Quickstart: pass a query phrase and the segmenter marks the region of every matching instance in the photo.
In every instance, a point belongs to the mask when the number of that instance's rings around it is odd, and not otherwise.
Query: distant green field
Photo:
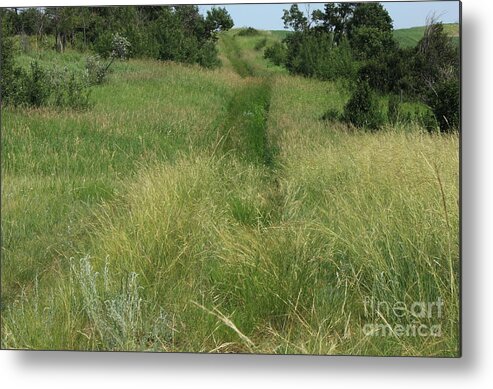
[[[401,47],[414,47],[419,41],[423,36],[425,27],[426,26],[415,27],[404,29],[398,29],[394,31],[394,37],[399,43]],[[451,24],[444,24],[444,29],[447,34],[453,38],[454,42],[459,43],[459,24],[455,23]]]
[[[425,28],[425,26],[418,26],[420,27],[415,27],[403,29],[398,29],[394,30],[394,37],[398,42],[401,47],[412,47],[416,46],[419,41],[423,36]],[[457,45],[459,44],[459,32],[460,32],[458,23],[452,23],[448,24],[444,24],[444,29]],[[286,30],[272,30],[266,32],[278,39],[283,39],[291,32]]]
[[[271,30],[270,33],[274,36],[279,39],[283,39],[284,38],[292,32],[285,30]]]

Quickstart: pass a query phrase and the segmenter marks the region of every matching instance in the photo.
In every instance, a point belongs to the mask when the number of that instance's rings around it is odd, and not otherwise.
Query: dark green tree
[[[443,30],[443,25],[431,17],[428,21],[424,36],[417,45],[416,52],[414,57],[413,90],[416,96],[429,105],[434,114],[442,132],[448,132],[459,127],[460,121],[460,62],[459,49],[452,40]]]
[[[0,98],[1,96],[0,106],[4,105],[5,101],[8,101],[13,92],[14,72],[14,51],[12,38],[12,34],[15,29],[13,11],[8,9],[0,9],[0,32],[1,36],[0,43]]]
[[[359,81],[357,86],[344,109],[343,120],[359,128],[364,128],[372,130],[376,130],[380,128],[383,123],[383,119],[376,95],[372,90],[366,81]]]
[[[299,8],[297,4],[293,4],[289,10],[283,10],[284,13],[282,17],[283,22],[286,29],[290,28],[297,32],[301,32],[306,31],[309,27],[308,18],[304,14]]]
[[[207,15],[205,19],[205,23],[206,29],[210,36],[216,38],[218,32],[222,31],[226,31],[230,29],[234,26],[233,20],[225,8],[213,7],[212,9],[207,11]]]
[[[356,4],[354,3],[329,3],[324,5],[324,11],[317,10],[312,13],[312,18],[319,26],[323,30],[333,34],[335,45],[339,44],[347,35],[349,29],[349,25],[351,21]]]
[[[392,19],[388,13],[380,3],[360,3],[355,6],[352,18],[348,23],[348,37],[355,54],[360,59],[364,60],[373,59],[381,57],[383,53],[393,50],[396,46],[392,33],[393,29]]]

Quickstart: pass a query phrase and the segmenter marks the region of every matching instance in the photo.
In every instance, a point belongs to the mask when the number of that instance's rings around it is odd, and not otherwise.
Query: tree
[[[348,33],[349,26],[356,4],[352,3],[329,3],[324,5],[324,11],[317,10],[313,12],[312,17],[314,21],[321,24],[321,29],[334,35],[334,42],[337,46]]]
[[[273,63],[278,66],[285,64],[286,60],[287,51],[286,47],[283,43],[279,42],[275,42],[274,44],[266,48],[264,52],[264,58],[268,59]]]
[[[372,3],[366,2],[364,3],[358,3],[354,8],[352,17],[348,24],[348,35],[351,36],[354,31],[361,27],[372,27],[385,32],[392,32],[393,28],[393,23],[389,14],[380,3]]]
[[[207,11],[207,15],[205,21],[206,29],[212,37],[213,36],[215,40],[218,32],[222,31],[226,31],[230,29],[234,26],[233,20],[225,8],[212,7],[212,9]]]
[[[450,78],[438,82],[427,98],[427,102],[432,110],[439,125],[441,132],[450,132],[456,129],[459,129],[460,121],[460,84],[458,78]]]
[[[14,70],[13,43],[11,35],[14,29],[13,26],[13,11],[6,9],[0,9],[0,32],[1,36],[0,43],[0,59],[1,57],[0,66],[0,106],[4,106],[4,101],[8,101],[12,92],[13,94]]]
[[[459,56],[458,47],[454,44],[449,36],[444,32],[442,23],[437,22],[433,14],[428,20],[424,35],[418,43],[414,57],[414,72],[416,81],[415,90],[417,94],[426,95],[435,86],[433,85],[442,79],[459,78]]]
[[[308,18],[304,14],[299,8],[297,4],[293,4],[289,10],[283,10],[284,14],[282,17],[284,24],[284,28],[289,29],[287,28],[292,28],[296,32],[301,32],[306,31],[309,27]]]
[[[74,17],[75,13],[73,8],[69,7],[55,7],[51,8],[47,8],[45,12],[47,16],[50,23],[51,30],[54,36],[55,40],[55,47],[57,51],[62,52],[65,50],[68,40],[74,30],[75,25],[75,21]]]
[[[348,23],[348,37],[352,47],[357,57],[364,60],[372,59],[380,57],[384,52],[392,50],[396,47],[392,34],[393,28],[392,18],[380,3],[360,3],[355,6],[352,18]]]
[[[383,119],[376,95],[371,89],[367,81],[359,81],[356,88],[344,109],[343,120],[359,128],[367,128],[373,130],[377,130],[383,123]]]
[[[437,22],[433,14],[428,20],[424,35],[417,46],[414,58],[413,89],[415,95],[428,105],[434,113],[442,132],[448,132],[459,127],[460,119],[460,60],[458,48],[444,32],[442,23]]]

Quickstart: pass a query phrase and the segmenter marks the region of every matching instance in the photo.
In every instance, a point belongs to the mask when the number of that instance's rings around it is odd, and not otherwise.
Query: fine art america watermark
[[[380,301],[368,296],[363,300],[364,308],[364,314],[367,321],[362,328],[364,335],[369,336],[378,336],[383,337],[387,336],[406,337],[442,337],[442,329],[440,321],[442,316],[444,303],[440,297],[435,301],[428,302],[420,301],[416,301],[409,303],[402,301],[396,301],[391,303],[386,301]]]

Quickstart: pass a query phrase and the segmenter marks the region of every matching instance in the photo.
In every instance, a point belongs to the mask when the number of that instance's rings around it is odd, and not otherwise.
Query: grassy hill
[[[377,355],[457,355],[459,332],[458,274],[459,270],[458,135],[432,136],[413,123],[387,127],[377,133],[349,130],[344,124],[319,120],[328,109],[341,111],[348,97],[347,89],[336,83],[293,76],[263,60],[261,42],[273,36],[268,33],[242,37],[232,30],[219,39],[222,68],[211,70],[176,63],[137,59],[116,63],[107,83],[94,88],[91,96],[94,105],[89,111],[4,107],[2,114],[2,348],[101,350],[128,350]],[[423,325],[440,325],[441,336],[373,336],[364,332],[365,325],[416,325],[416,318],[401,310],[417,302],[434,303],[443,300],[443,313],[422,320]],[[63,66],[68,62],[83,71],[85,55],[70,51],[60,54],[45,49],[22,55],[22,64],[36,57],[46,66]],[[367,307],[368,302],[400,305],[399,317],[384,309]]]
[[[394,36],[401,46],[402,47],[414,47],[419,41],[423,36],[425,28],[424,26],[419,26],[421,27],[416,27],[404,29],[400,29],[394,30]],[[451,36],[456,43],[459,44],[459,24],[455,23],[451,24],[444,24],[444,31],[450,36]]]
[[[424,26],[418,26],[420,27],[415,27],[403,29],[398,29],[394,30],[394,38],[397,40],[401,47],[414,47],[419,41],[423,36],[425,28]],[[449,24],[444,24],[444,29],[447,34],[459,45],[459,24],[455,23],[451,23]],[[289,34],[289,31],[283,30],[273,30],[269,32],[272,36],[277,38],[282,39]]]

